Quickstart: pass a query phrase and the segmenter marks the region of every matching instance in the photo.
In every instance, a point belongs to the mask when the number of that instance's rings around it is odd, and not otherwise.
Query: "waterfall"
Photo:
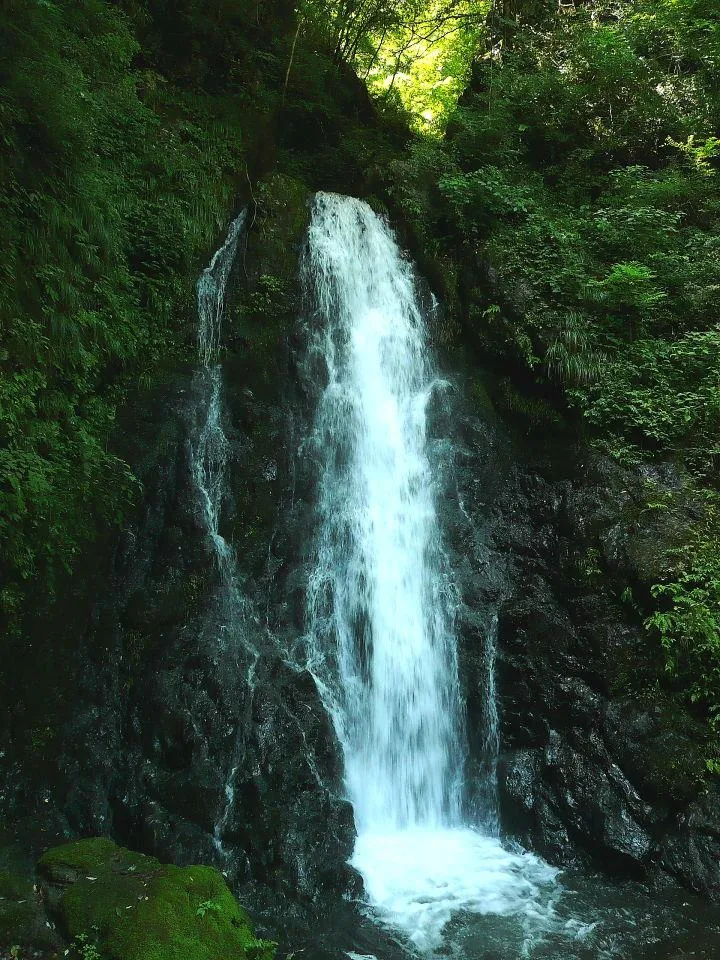
[[[320,488],[321,538],[314,588],[330,586],[333,598],[332,620],[343,699],[347,778],[359,826],[382,823],[388,828],[449,823],[458,820],[457,774],[462,764],[458,740],[460,697],[452,629],[453,611],[443,567],[425,439],[427,404],[434,386],[424,342],[424,329],[409,265],[401,259],[391,235],[364,203],[330,195],[319,195],[310,231],[310,269],[322,315],[334,319],[322,334],[330,380],[318,411],[317,428],[321,449],[328,451]]]
[[[238,243],[247,217],[244,210],[231,224],[226,238],[198,279],[196,287],[198,311],[198,355],[200,366],[196,377],[204,408],[191,451],[191,467],[206,530],[211,541],[220,574],[227,591],[235,593],[235,567],[232,549],[220,532],[221,509],[227,493],[226,471],[229,452],[229,444],[223,428],[222,372],[219,360],[220,337],[227,284],[237,252]]]
[[[239,240],[245,224],[247,211],[243,210],[230,226],[224,243],[214,254],[209,265],[203,270],[196,284],[198,311],[198,327],[197,334],[199,359],[202,366],[208,368],[217,363],[220,345],[220,338],[227,283],[235,260]]]
[[[458,909],[484,913],[522,913],[555,874],[540,860],[505,849],[497,836],[494,786],[498,733],[494,688],[494,637],[487,637],[486,746],[492,801],[483,830],[463,822],[461,797],[465,739],[454,630],[454,596],[437,517],[433,470],[426,437],[428,402],[440,385],[427,344],[427,334],[411,265],[404,259],[390,230],[363,201],[322,192],[315,198],[304,266],[304,283],[315,309],[313,351],[328,373],[317,409],[313,440],[320,471],[315,565],[308,589],[309,658],[343,746],[347,790],[355,812],[358,835],[352,862],[362,874],[368,898],[382,920],[404,931],[420,949],[435,947],[448,920]]]
[[[224,416],[222,367],[219,361],[221,327],[224,311],[226,289],[246,220],[244,210],[231,224],[226,238],[198,279],[196,287],[198,314],[197,338],[199,366],[194,380],[198,398],[198,421],[190,446],[191,469],[205,530],[212,546],[220,580],[217,596],[217,619],[210,619],[217,641],[224,645],[230,637],[238,638],[247,649],[248,645],[242,630],[243,600],[239,587],[234,551],[220,531],[222,508],[227,495],[227,473],[230,445],[223,427]],[[230,856],[221,841],[234,804],[234,785],[239,745],[236,745],[231,768],[226,778],[223,795],[215,821],[213,839],[216,850],[223,857]]]

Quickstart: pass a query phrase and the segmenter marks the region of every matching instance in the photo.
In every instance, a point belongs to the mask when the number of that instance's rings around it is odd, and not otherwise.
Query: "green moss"
[[[70,940],[86,934],[108,960],[191,960],[271,960],[274,945],[255,939],[246,913],[236,902],[221,875],[212,868],[203,866],[181,867],[162,865],[155,859],[120,848],[107,839],[99,838],[69,844],[49,851],[39,862],[40,871],[52,889],[60,888],[56,910],[64,932]]]
[[[374,194],[370,194],[364,197],[365,201],[377,215],[384,218],[388,218],[390,216],[390,212],[387,203],[385,199]]]
[[[15,899],[20,900],[31,895],[32,891],[32,884],[27,880],[11,873],[7,871],[0,871],[0,900]]]
[[[562,419],[557,409],[544,397],[520,392],[509,378],[505,378],[499,382],[494,399],[497,408],[513,422],[529,430],[562,426]]]
[[[249,345],[267,379],[273,379],[273,360],[281,342],[297,315],[300,299],[298,274],[300,249],[309,221],[309,192],[305,185],[286,175],[276,174],[261,183],[255,190],[256,208],[253,213],[247,256],[243,264],[245,288],[238,302],[230,312],[230,323],[235,336],[242,339],[245,351]]]
[[[37,909],[34,899],[33,886],[31,882],[6,871],[0,871],[0,944],[19,943],[26,939],[25,933],[32,925]]]
[[[92,874],[102,870],[111,870],[115,865],[126,872],[131,869],[151,869],[159,867],[159,862],[153,858],[132,852],[119,847],[109,838],[92,838],[72,842],[49,850],[40,859],[38,865],[42,873],[56,877],[59,870],[66,872],[74,871]]]
[[[694,798],[707,776],[707,748],[703,740],[703,730],[695,731],[696,741],[679,734],[674,729],[669,729],[662,742],[659,742],[656,749],[647,752],[647,770],[643,772],[645,781],[654,785],[659,796],[665,796],[677,803],[685,803]]]
[[[479,380],[475,380],[472,384],[470,394],[475,409],[482,414],[494,414],[494,405],[485,383]]]
[[[309,223],[310,213],[310,193],[304,184],[286,175],[276,174],[261,183],[257,192],[257,213],[250,251],[253,269],[248,279],[250,315],[262,315],[269,320],[286,320],[293,316],[298,304],[298,263],[301,244]]]
[[[259,209],[257,214],[262,218],[261,228],[269,229],[285,240],[291,242],[300,242],[309,222],[309,192],[304,183],[284,174],[275,174],[268,177],[259,187],[257,200]]]
[[[712,749],[706,725],[689,716],[676,699],[657,688],[651,695],[645,691],[628,704],[628,709],[635,714],[639,707],[652,713],[655,718],[652,735],[642,741],[643,768],[639,771],[640,780],[646,792],[665,802],[678,805],[686,804],[695,798],[707,776],[707,756]]]

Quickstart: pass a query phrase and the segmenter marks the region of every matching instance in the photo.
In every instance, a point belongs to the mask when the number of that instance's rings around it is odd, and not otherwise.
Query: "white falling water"
[[[235,260],[238,244],[246,221],[246,213],[244,209],[230,225],[226,239],[221,247],[214,254],[209,265],[204,269],[197,282],[196,286],[198,309],[198,350],[200,362],[206,368],[217,363],[218,357],[227,283]]]
[[[433,387],[423,342],[424,334],[410,267],[400,259],[391,235],[364,203],[323,193],[317,199],[310,234],[310,267],[321,314],[333,320],[322,333],[330,378],[318,415],[319,439],[327,455],[321,489],[322,537],[316,579],[330,586],[333,597],[333,623],[344,702],[347,777],[359,825],[374,824],[396,829],[419,823],[434,825],[459,819],[456,779],[461,757],[456,739],[460,703],[452,628],[452,609],[445,580],[433,501],[431,473],[425,450],[425,409]]]
[[[222,505],[226,495],[226,471],[229,452],[229,444],[223,428],[222,373],[219,358],[220,336],[227,285],[247,215],[244,210],[231,224],[227,237],[197,281],[198,327],[198,354],[201,367],[198,374],[205,402],[204,417],[192,447],[192,470],[208,535],[212,543],[221,576],[228,589],[234,590],[234,560],[231,547],[220,533],[220,524]]]
[[[191,468],[206,531],[212,545],[220,577],[219,608],[223,622],[218,624],[218,639],[223,641],[231,635],[237,637],[243,610],[243,599],[238,586],[237,569],[233,549],[220,532],[221,512],[227,493],[227,470],[230,447],[223,425],[222,369],[219,361],[220,341],[226,290],[247,216],[244,210],[231,224],[226,238],[198,279],[196,287],[198,311],[198,353],[200,368],[196,375],[196,385],[203,405],[200,410],[200,421],[191,446]],[[234,805],[234,780],[238,767],[235,758],[226,780],[223,799],[215,821],[213,839],[216,850],[225,858],[229,855],[221,840]]]
[[[496,674],[498,618],[494,615],[486,639],[483,661],[484,670],[483,741],[481,757],[483,781],[480,787],[479,806],[479,815],[485,831],[496,837],[500,834],[498,807],[498,760],[500,745],[500,731],[497,699]]]
[[[385,922],[404,931],[420,950],[438,946],[444,925],[456,911],[529,914],[535,910],[541,888],[552,883],[554,871],[532,856],[508,852],[492,830],[481,831],[463,822],[461,800],[464,754],[463,713],[457,671],[453,594],[446,567],[436,513],[432,471],[426,444],[426,409],[437,383],[410,264],[403,258],[390,231],[363,201],[322,192],[315,198],[304,277],[316,307],[318,328],[314,348],[326,364],[328,380],[317,413],[314,439],[321,466],[317,558],[307,597],[312,664],[337,728],[344,752],[347,791],[354,807],[358,836],[352,862],[362,873],[370,902]],[[488,736],[497,746],[497,722]]]

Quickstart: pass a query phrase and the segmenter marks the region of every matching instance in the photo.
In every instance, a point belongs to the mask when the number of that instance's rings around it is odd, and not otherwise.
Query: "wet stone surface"
[[[620,597],[623,584],[646,590],[654,561],[647,545],[654,541],[656,555],[672,533],[639,522],[643,478],[601,461],[579,461],[571,447],[521,451],[490,411],[467,411],[459,421],[454,479],[464,510],[454,511],[450,497],[445,508],[453,560],[463,600],[459,613],[461,668],[466,688],[471,742],[481,724],[482,651],[490,609],[498,613],[498,680],[502,734],[499,787],[503,825],[509,834],[558,865],[593,862],[612,874],[665,883],[670,877],[701,895],[720,898],[720,811],[716,787],[704,785],[703,730],[668,695],[657,692],[643,699],[628,679],[628,671],[657,671],[658,652]]]

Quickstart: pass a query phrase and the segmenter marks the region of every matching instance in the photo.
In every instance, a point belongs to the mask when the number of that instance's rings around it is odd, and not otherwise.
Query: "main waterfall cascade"
[[[342,713],[348,783],[359,825],[397,829],[419,825],[435,826],[459,821],[460,701],[452,626],[453,612],[434,510],[431,472],[425,448],[425,408],[435,385],[424,348],[422,323],[409,266],[400,259],[391,236],[363,203],[330,195],[319,195],[310,229],[310,269],[321,315],[330,320],[321,336],[330,380],[317,417],[318,445],[326,454],[320,490],[321,533],[318,566],[313,579],[312,608],[319,616],[318,603],[326,584],[334,597],[330,631],[337,639],[337,660],[344,704]]]
[[[404,931],[420,950],[438,946],[442,929],[455,912],[537,915],[555,883],[555,871],[535,857],[506,849],[497,837],[494,789],[498,740],[494,685],[494,637],[488,637],[487,664],[486,752],[489,777],[485,829],[477,829],[463,820],[462,802],[465,737],[454,628],[455,597],[435,507],[434,475],[428,451],[427,408],[434,391],[441,389],[426,342],[427,336],[412,269],[402,256],[388,227],[360,200],[321,192],[315,197],[304,267],[304,282],[315,309],[313,350],[323,361],[328,377],[317,410],[313,440],[320,468],[316,561],[308,592],[310,660],[343,746],[347,791],[354,808],[358,835],[352,863],[361,872],[370,902],[383,921]]]

